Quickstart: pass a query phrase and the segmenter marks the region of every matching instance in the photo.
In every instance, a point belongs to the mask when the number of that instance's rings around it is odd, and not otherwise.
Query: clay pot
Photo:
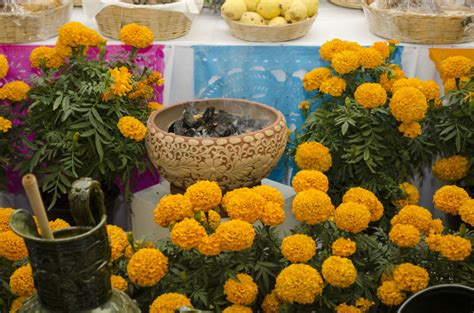
[[[281,113],[273,108],[259,103],[238,99],[209,99],[205,100],[197,100],[174,105],[152,113],[148,121],[148,133],[146,139],[146,145],[149,157],[164,178],[177,187],[184,189],[200,180],[207,180],[216,181],[224,191],[230,190],[241,187],[249,187],[259,184],[270,172],[280,159],[285,149],[287,141],[287,129],[285,120]],[[192,103],[202,112],[208,107],[212,106],[219,110],[224,110],[233,114],[250,116],[251,118],[268,119],[270,122],[268,126],[258,131],[236,136],[217,138],[201,138],[180,136],[168,132],[171,125],[182,116],[185,106]]]

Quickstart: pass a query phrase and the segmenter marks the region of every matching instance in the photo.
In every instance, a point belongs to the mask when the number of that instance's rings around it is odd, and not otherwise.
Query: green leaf
[[[58,109],[62,102],[62,98],[63,99],[62,95],[57,98],[56,99],[53,105],[53,111],[56,111]]]
[[[99,154],[99,159],[101,162],[103,161],[104,153],[102,146],[102,144],[99,135],[96,135],[95,138],[95,145],[97,150],[98,156]]]

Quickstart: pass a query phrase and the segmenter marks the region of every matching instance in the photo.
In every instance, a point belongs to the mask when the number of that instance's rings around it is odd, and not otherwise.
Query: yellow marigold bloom
[[[292,264],[281,271],[278,275],[276,279],[275,291],[279,299],[286,303],[310,304],[314,302],[316,297],[317,296],[322,294],[323,285],[323,281],[318,271],[314,268],[305,264]]]
[[[263,311],[263,313],[278,313],[280,312],[281,302],[277,295],[275,291],[270,292],[272,293],[266,295],[264,299],[261,307]]]
[[[416,205],[407,205],[400,210],[397,215],[394,216],[391,221],[391,225],[393,226],[397,224],[407,224],[415,226],[419,230],[423,233],[428,233],[432,219],[432,215],[430,211],[420,206]]]
[[[294,263],[302,262],[303,263],[307,262],[316,255],[316,244],[314,240],[310,236],[302,234],[294,234],[284,238],[281,245],[281,251],[283,256],[291,262]]]
[[[30,90],[30,86],[24,82],[22,81],[14,81],[4,85],[4,86],[0,88],[0,100],[8,100],[14,102],[19,102],[24,100],[27,99],[28,93]]]
[[[450,235],[442,236],[441,242],[439,248],[441,255],[445,257],[451,261],[462,261],[471,255],[471,249],[472,249],[470,240],[464,238],[459,236]]]
[[[440,252],[441,248],[441,244],[443,237],[442,235],[438,234],[431,234],[425,238],[425,242],[429,249],[430,250],[436,252]]]
[[[275,202],[267,201],[267,202],[264,207],[260,217],[261,222],[265,225],[270,226],[274,226],[279,225],[283,223],[286,217],[286,215],[284,209],[279,204]]]
[[[112,261],[116,260],[120,257],[122,253],[129,244],[128,239],[126,234],[120,227],[113,225],[107,225],[107,231],[109,239],[111,249]]]
[[[71,56],[72,54],[72,48],[64,43],[60,40],[58,39],[56,42],[55,47],[56,53],[61,57],[65,59]]]
[[[8,60],[6,58],[3,54],[0,54],[0,79],[2,79],[7,75],[9,68]]]
[[[421,125],[417,122],[403,122],[399,127],[399,131],[406,137],[413,139],[421,135],[422,134],[422,130]]]
[[[53,221],[49,221],[48,223],[52,231],[55,231],[71,227],[69,223],[63,220],[58,218],[59,219],[57,219]]]
[[[127,266],[127,273],[130,280],[134,283],[140,286],[145,287],[156,285],[166,274],[168,270],[168,258],[160,251],[156,249],[144,248],[136,252],[131,258]]]
[[[11,215],[15,210],[11,208],[0,208],[0,233],[10,230],[9,221]],[[1,123],[1,116],[0,118],[0,125]],[[1,126],[0,128],[1,130]]]
[[[128,284],[124,278],[120,276],[116,275],[111,275],[111,283],[112,287],[121,291],[126,292],[128,289]]]
[[[300,108],[298,109],[305,110],[309,110],[311,106],[310,102],[306,100],[300,102],[298,107]]]
[[[280,191],[276,188],[271,186],[265,185],[261,185],[253,188],[251,189],[254,191],[264,198],[267,201],[273,202],[277,204],[282,208],[284,207],[284,200],[282,195]]]
[[[243,187],[234,190],[226,193],[222,201],[222,205],[228,214],[231,219],[237,219],[253,223],[259,218],[264,207],[266,202],[265,199],[256,192],[249,188]]]
[[[152,44],[154,38],[154,34],[148,27],[135,24],[129,24],[122,27],[120,31],[120,40],[126,44],[132,46],[136,48],[145,48]]]
[[[474,199],[468,199],[459,209],[459,214],[461,218],[462,221],[472,226],[474,226]]]
[[[408,263],[404,263],[396,266],[393,273],[394,280],[398,287],[403,290],[410,292],[415,293],[427,287],[430,279],[427,270],[419,266]]]
[[[193,248],[197,248],[202,239],[206,236],[206,232],[205,228],[201,225],[194,219],[189,218],[185,218],[185,219],[175,224],[171,232],[171,241],[177,246],[184,250],[189,250]]]
[[[222,191],[218,184],[214,182],[203,180],[205,181],[200,181],[190,186],[186,190],[185,195],[191,202],[193,206],[194,211],[209,211],[209,210],[217,207],[221,201],[222,197]]]
[[[433,197],[433,201],[435,208],[436,208],[446,213],[454,215],[458,215],[458,210],[466,201],[470,199],[469,194],[462,188],[458,187],[454,185],[449,185],[441,188],[436,191]]]
[[[408,224],[397,224],[392,227],[389,233],[389,237],[392,242],[396,245],[403,248],[412,248],[418,245],[420,238],[420,232],[415,226]]]
[[[357,272],[355,267],[350,259],[337,256],[330,256],[323,262],[322,267],[322,275],[325,281],[329,283],[332,287],[346,288],[352,285],[355,281],[357,277]]]
[[[23,239],[11,231],[7,231],[0,233],[0,256],[5,258],[11,261],[17,261],[22,259],[28,256],[28,252],[25,244]]]
[[[364,205],[356,203],[350,202],[346,202],[348,203],[343,203],[338,206],[335,212],[334,218],[337,228],[346,231],[354,233],[358,233],[368,228],[368,226],[371,220],[371,215],[369,209]]]
[[[341,237],[336,240],[332,243],[331,250],[332,248],[332,254],[337,256],[344,257],[348,257],[352,255],[356,252],[356,248],[357,248],[356,242],[352,241],[352,240]]]
[[[12,293],[17,296],[31,296],[36,292],[34,284],[32,269],[30,263],[19,268],[14,271],[10,278],[9,286]]]
[[[131,76],[132,76],[127,67],[123,66],[119,68],[116,67],[112,69],[109,70],[114,83],[109,87],[114,95],[123,96],[132,89],[131,82]]]
[[[251,247],[255,238],[255,231],[251,223],[239,220],[232,220],[221,224],[216,230],[216,234],[220,239],[221,249],[224,251],[240,251]]]
[[[441,73],[447,78],[458,78],[462,77],[467,76],[471,73],[472,63],[470,59],[463,56],[454,56],[448,58],[442,62],[441,67]]]
[[[423,90],[424,81],[418,78],[405,78],[397,80],[393,85],[392,90],[393,93],[403,88],[410,87],[417,89],[422,92],[423,92],[422,88]]]
[[[390,66],[391,70],[391,75],[387,72],[384,73],[379,77],[380,83],[387,92],[392,92],[392,89],[395,82],[406,77],[405,73],[401,70],[399,66],[395,64],[391,64]]]
[[[298,167],[304,170],[317,170],[323,172],[328,171],[332,165],[332,157],[328,148],[318,142],[306,142],[298,145],[295,156],[295,161]]]
[[[191,301],[184,295],[177,293],[165,293],[156,298],[150,307],[150,313],[174,313],[179,308],[183,306],[192,307]]]
[[[365,83],[358,86],[354,94],[355,99],[358,104],[365,108],[369,109],[379,107],[385,105],[387,98],[387,94],[384,88],[380,84],[374,83]]]
[[[233,304],[222,311],[222,313],[252,313],[252,309],[249,307],[241,305]]]
[[[309,189],[298,193],[295,197],[292,203],[292,212],[297,220],[311,225],[318,224],[327,220],[334,215],[334,207],[329,196],[325,193],[321,191],[314,189]]]
[[[12,128],[12,122],[9,120],[5,118],[0,116],[0,132],[6,133],[7,132]]]
[[[388,40],[388,42],[390,45],[394,45],[395,46],[399,44],[401,42],[398,40]]]
[[[154,97],[154,89],[144,81],[139,81],[141,82],[136,83],[132,90],[133,91],[128,94],[129,99],[133,100],[137,99],[141,99],[148,100]]]
[[[366,189],[359,187],[353,187],[346,192],[343,197],[343,203],[351,202],[360,204],[364,205],[369,209],[371,216],[371,221],[377,221],[383,216],[384,208],[382,204],[378,199],[374,193]]]
[[[326,94],[336,97],[338,97],[342,95],[346,89],[347,84],[346,83],[344,79],[337,77],[330,77],[323,82],[320,87],[320,91]]]
[[[338,39],[333,39],[333,40],[326,42],[321,46],[320,51],[320,57],[325,60],[327,61],[331,61],[334,55],[340,52],[349,50],[352,51],[357,51],[361,49],[361,47],[358,43],[354,42],[345,41]]]
[[[254,302],[257,296],[258,292],[258,288],[252,277],[246,274],[237,274],[236,276],[237,280],[233,278],[227,279],[224,285],[224,293],[228,301],[234,304],[249,305]]]
[[[354,51],[343,51],[338,53],[337,53],[333,56],[332,60],[331,65],[337,73],[342,74],[346,74],[355,71],[359,66],[359,56],[358,52]]]
[[[63,57],[56,52],[56,48],[42,46],[36,48],[31,52],[30,57],[31,67],[39,69],[42,63],[47,68],[56,69],[64,65],[65,61],[64,57]]]
[[[220,239],[217,234],[211,234],[213,235],[203,237],[203,238],[198,245],[197,248],[200,253],[207,256],[213,256],[217,255],[221,253],[220,243]]]
[[[327,68],[316,68],[305,74],[305,75],[303,79],[303,85],[305,90],[309,92],[311,91],[318,90],[323,81],[327,80],[331,75],[331,71]]]
[[[208,213],[208,221],[207,221],[209,225],[212,229],[216,229],[220,224],[221,222],[221,218],[220,214],[213,210],[209,210]]]
[[[164,84],[164,79],[162,75],[159,71],[154,71],[150,73],[146,80],[146,83],[150,85],[161,86]]]
[[[306,190],[311,189],[315,189],[326,193],[329,188],[329,181],[326,175],[319,171],[315,170],[300,170],[294,177],[292,181],[292,187],[297,193]]]
[[[395,306],[399,305],[406,299],[406,295],[397,285],[394,281],[385,281],[377,290],[377,296],[381,301],[383,303],[386,305],[391,306]]]
[[[159,202],[157,206],[154,210],[154,222],[159,225],[163,227],[168,227],[169,223],[174,223],[181,220],[185,218],[189,218],[193,216],[193,210],[191,201],[183,195],[178,194],[176,195],[167,195],[162,198]]]
[[[68,22],[59,28],[58,35],[58,39],[63,45],[71,47],[88,46],[94,47],[104,43],[107,41],[100,36],[97,32],[89,28],[78,22]]]
[[[149,109],[153,111],[158,110],[164,107],[163,106],[163,105],[157,102],[148,102],[147,106],[148,108]]]
[[[450,92],[458,89],[456,85],[456,80],[453,78],[451,78],[444,81],[444,92],[446,95]],[[468,77],[462,77],[460,78],[459,87],[463,89],[470,80],[470,78]]]
[[[124,255],[127,260],[131,258],[135,252],[134,248],[129,244],[124,251]]]
[[[428,106],[426,99],[422,92],[415,88],[411,87],[405,87],[399,89],[394,93],[389,105],[390,111],[397,121],[406,123],[415,122],[422,120],[427,112]]]
[[[435,219],[430,222],[429,230],[428,233],[431,234],[440,234],[443,232],[444,228],[443,223],[441,219]]]
[[[400,209],[407,205],[417,205],[420,197],[418,189],[413,185],[407,182],[405,182],[399,185],[399,186],[401,190],[405,193],[405,197],[401,199],[395,200],[393,203],[396,207]]]
[[[362,311],[358,308],[354,306],[350,305],[348,305],[345,303],[341,304],[339,304],[336,308],[336,313],[362,313]]]
[[[375,42],[372,46],[372,48],[376,49],[382,56],[385,60],[386,59],[390,56],[390,50],[389,46],[387,42]]]
[[[124,116],[119,119],[117,126],[122,135],[126,138],[137,141],[142,141],[147,133],[147,129],[145,125],[137,119],[131,116]]]
[[[359,61],[361,66],[368,69],[372,69],[377,67],[383,65],[384,61],[384,58],[381,53],[377,49],[373,48],[362,48],[359,52]]]
[[[440,159],[436,161],[432,168],[432,171],[435,177],[441,180],[446,181],[456,181],[464,178],[467,176],[469,159],[464,156],[459,155],[455,155],[450,157]]]
[[[24,303],[29,297],[27,296],[21,296],[23,297],[19,297],[12,301],[11,307],[9,313],[17,313],[21,307],[22,307]]]
[[[420,87],[420,91],[422,91],[425,96],[427,100],[434,100],[439,98],[440,96],[440,87],[438,83],[437,83],[433,80],[428,80],[426,81],[422,81],[422,83]]]
[[[371,301],[362,297],[361,297],[357,299],[355,303],[356,307],[360,309],[362,313],[369,311],[369,309],[376,303],[373,301]]]

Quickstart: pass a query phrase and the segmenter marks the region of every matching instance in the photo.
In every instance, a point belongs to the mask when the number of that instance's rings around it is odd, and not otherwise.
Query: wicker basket
[[[315,21],[317,14],[312,17],[300,22],[283,25],[274,26],[258,25],[251,25],[232,20],[223,16],[224,19],[229,26],[232,34],[235,37],[246,41],[257,42],[280,42],[292,40],[305,36]]]
[[[386,38],[399,40],[408,43],[435,44],[450,44],[474,41],[474,11],[460,13],[457,15],[445,15],[423,14],[412,12],[403,12],[390,9],[383,9],[370,6],[373,0],[362,0],[363,9],[366,17],[369,23],[370,31],[376,35]]]
[[[78,7],[82,6],[82,0],[74,0],[74,6]]]
[[[125,25],[133,23],[149,27],[154,32],[154,40],[168,40],[177,38],[186,35],[189,31],[191,27],[191,21],[184,13],[172,11],[167,11],[143,8],[128,8],[115,5],[109,5],[104,8],[97,14],[96,19],[101,33],[105,36],[115,39],[119,39],[120,28]]]
[[[330,2],[338,6],[354,9],[362,9],[362,5],[361,0],[330,0]]]

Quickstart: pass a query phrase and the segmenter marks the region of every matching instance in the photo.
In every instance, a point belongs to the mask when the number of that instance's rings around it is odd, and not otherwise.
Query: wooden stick
[[[33,174],[28,174],[22,177],[22,183],[25,189],[26,193],[35,215],[38,221],[42,237],[48,239],[55,239],[48,223],[48,219],[46,213],[40,193],[36,178]]]

